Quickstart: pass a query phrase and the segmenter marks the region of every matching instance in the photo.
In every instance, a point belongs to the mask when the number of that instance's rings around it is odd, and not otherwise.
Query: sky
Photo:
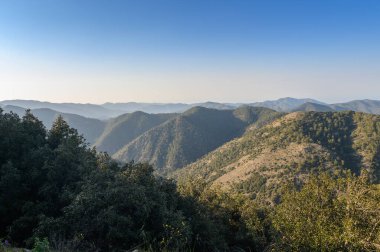
[[[207,101],[230,102],[250,102],[287,97],[303,98],[308,97],[330,102],[342,102],[357,99],[380,99],[380,0],[320,0],[316,1],[298,0],[190,0],[12,0],[1,0],[0,5],[0,100],[13,99],[30,99],[55,102],[101,103],[108,102],[200,102]]]

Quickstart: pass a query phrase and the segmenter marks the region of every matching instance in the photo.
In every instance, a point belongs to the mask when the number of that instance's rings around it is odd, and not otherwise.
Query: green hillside
[[[254,123],[260,125],[276,117],[280,114],[270,109],[263,108],[243,107],[233,110],[221,110],[209,109],[201,107],[195,107],[151,130],[145,133],[118,151],[113,157],[119,160],[126,161],[131,160],[148,162],[153,164],[160,172],[180,168],[194,161],[228,141],[240,136],[245,132],[247,126]]]
[[[126,114],[110,120],[108,121],[104,131],[98,139],[94,145],[96,146],[99,151],[107,152],[111,155],[118,151],[121,148],[143,133],[175,116],[177,114],[148,114],[140,111],[129,114]]]
[[[250,130],[242,137],[229,142],[206,156],[202,159],[177,172],[176,176],[182,180],[201,181],[213,187],[219,187],[247,194],[254,198],[271,203],[278,198],[280,186],[290,181],[296,183],[302,183],[303,179],[311,173],[323,170],[331,172],[339,170],[343,167],[352,171],[357,174],[367,170],[372,181],[378,182],[380,177],[380,116],[351,112],[329,112],[325,113],[315,112],[296,112],[287,115],[262,128]]]

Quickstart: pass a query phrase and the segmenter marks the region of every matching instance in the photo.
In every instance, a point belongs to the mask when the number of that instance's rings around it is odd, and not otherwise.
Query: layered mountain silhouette
[[[279,113],[266,108],[242,107],[235,110],[223,110],[209,109],[201,107],[195,107],[155,128],[152,129],[143,134],[119,150],[113,157],[116,159],[124,161],[133,160],[140,162],[150,162],[159,170],[166,171],[180,168],[196,160],[226,142],[243,134],[248,126],[252,124],[262,124],[279,116]]]
[[[90,104],[66,103],[57,103],[43,102],[31,100],[8,100],[4,101],[1,101],[0,104],[4,106],[8,105],[20,107],[26,109],[39,109],[44,108],[53,110],[62,113],[66,113],[80,115],[88,118],[105,119],[117,116],[124,113],[122,111],[112,110],[106,108],[100,105]]]
[[[100,151],[107,152],[116,159],[125,162],[134,160],[148,162],[154,165],[158,171],[164,173],[184,167],[223,145],[236,138],[251,136],[249,132],[261,132],[261,128],[276,129],[265,125],[275,119],[284,115],[289,112],[325,112],[333,118],[327,117],[323,119],[329,122],[336,117],[348,113],[354,115],[362,115],[351,112],[331,113],[335,111],[357,111],[372,114],[380,114],[380,101],[372,100],[361,100],[336,104],[327,104],[310,99],[283,98],[278,100],[252,104],[248,105],[216,103],[210,102],[195,104],[123,103],[109,103],[101,105],[85,104],[51,103],[17,100],[0,102],[0,106],[7,112],[11,111],[23,117],[27,108],[31,108],[33,114],[37,116],[44,124],[49,129],[56,118],[60,115],[74,128],[87,139],[89,143]],[[348,126],[342,123],[341,128],[337,128],[330,132],[330,137]],[[291,118],[291,115],[318,115],[318,113],[294,113],[282,118]],[[354,131],[347,133],[346,137],[351,138]],[[134,111],[139,108],[152,112]],[[354,120],[354,129],[360,123]],[[325,125],[325,130],[329,131],[331,126]],[[332,137],[330,141],[339,141]],[[158,113],[175,111],[175,113]],[[304,116],[295,118],[308,118]],[[127,109],[131,112],[124,113]],[[323,125],[327,122],[320,121]],[[313,124],[315,128],[320,127]],[[264,107],[255,107],[260,105]],[[298,152],[292,149],[290,151]],[[226,158],[223,153],[222,157]]]
[[[297,99],[289,97],[285,97],[287,98],[281,98],[277,100],[260,102],[253,103],[249,104],[250,106],[261,107],[271,108],[272,109],[281,112],[289,112],[306,103],[308,103],[319,104],[324,105],[325,103],[312,99]]]
[[[107,120],[128,113],[139,111],[152,114],[173,113],[182,113],[193,107],[198,107],[212,108],[222,110],[228,110],[235,109],[243,105],[258,107],[266,107],[281,112],[304,111],[306,109],[316,111],[327,111],[326,107],[330,107],[334,111],[353,110],[351,111],[380,114],[380,101],[374,100],[359,100],[343,103],[329,104],[316,100],[307,98],[301,99],[287,97],[279,99],[261,102],[249,103],[224,103],[210,102],[186,104],[184,103],[139,103],[135,102],[123,103],[107,103],[99,105],[95,104],[63,103],[54,103],[29,100],[8,100],[0,102],[0,106],[4,106],[8,105],[20,107],[26,109],[35,109],[46,108],[63,113],[75,114],[90,118],[94,118],[103,120]]]

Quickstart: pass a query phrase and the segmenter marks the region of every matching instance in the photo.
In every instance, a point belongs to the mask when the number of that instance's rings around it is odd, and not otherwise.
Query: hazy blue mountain
[[[63,113],[75,114],[89,118],[94,118],[103,120],[117,117],[123,114],[139,111],[156,114],[165,113],[181,113],[193,107],[202,107],[223,110],[231,110],[243,105],[258,107],[266,107],[281,112],[291,112],[297,110],[305,110],[328,111],[327,107],[329,107],[336,111],[349,110],[376,114],[380,114],[380,101],[374,100],[357,100],[344,103],[328,104],[312,99],[299,99],[287,97],[276,100],[243,104],[244,103],[225,103],[209,102],[188,104],[182,103],[138,103],[134,102],[122,103],[106,103],[101,105],[91,104],[65,103],[58,103],[44,102],[29,100],[8,100],[0,102],[2,106],[10,105],[25,108],[36,109],[45,108],[54,110]],[[318,106],[322,105],[326,107]]]
[[[311,102],[312,103],[325,105],[325,103],[312,99],[307,98],[303,99],[299,99],[287,97],[286,98],[282,98],[277,100],[266,101],[262,102],[258,102],[249,104],[251,106],[260,107],[264,107],[272,109],[281,112],[289,112],[295,109],[305,103]]]
[[[75,114],[90,118],[106,119],[120,115],[124,113],[123,111],[110,110],[99,105],[91,104],[67,103],[56,103],[44,102],[29,100],[8,100],[4,101],[1,101],[0,104],[16,106],[21,107],[27,109],[36,109],[45,108],[53,110],[60,112],[65,113]]]
[[[343,103],[331,104],[330,106],[334,109],[338,111],[350,110],[358,112],[363,112],[373,114],[380,114],[380,101],[376,100],[371,100],[365,99],[367,100],[356,100],[345,103]]]
[[[140,111],[129,114],[125,114],[113,119],[111,119],[108,121],[104,131],[98,139],[95,144],[98,150],[108,152],[109,154],[113,154],[121,148],[130,142],[143,133],[160,124],[172,118],[177,114],[148,114]]]
[[[201,107],[213,109],[224,110],[230,110],[234,109],[239,106],[235,106],[231,104],[227,104],[214,102],[209,101],[207,102],[201,103],[191,104],[191,107]]]
[[[335,110],[328,105],[319,104],[310,102],[306,102],[308,103],[305,103],[292,110],[293,112],[298,111],[302,111],[307,112],[311,111],[320,112],[328,112],[333,111]]]
[[[129,113],[133,112],[140,111],[147,113],[171,113],[182,112],[189,108],[190,104],[176,103],[143,103],[130,102],[126,103],[106,103],[102,105],[105,108],[112,110],[120,111],[124,111],[125,113]]]
[[[237,106],[227,105],[222,103],[210,102],[190,104],[178,103],[138,103],[134,102],[124,103],[106,103],[101,105],[91,104],[69,103],[57,103],[45,102],[30,100],[6,100],[0,102],[3,106],[10,105],[20,107],[27,109],[33,109],[46,108],[65,113],[75,114],[90,118],[105,119],[113,118],[126,113],[130,113],[140,111],[147,113],[180,113],[196,106],[200,106],[208,108],[225,109],[232,109]]]
[[[196,103],[192,104],[176,103],[142,103],[131,102],[127,103],[106,103],[101,106],[111,110],[120,111],[124,111],[125,113],[129,113],[137,111],[141,111],[147,113],[180,113],[185,111],[193,107],[197,107],[198,106],[207,108],[222,109],[233,109],[237,107],[237,106],[230,105],[221,103],[212,102]]]
[[[88,118],[81,116],[73,114],[63,113],[45,108],[40,109],[32,109],[31,111],[38,119],[42,121],[46,128],[50,129],[51,126],[54,120],[60,115],[67,121],[70,126],[78,130],[79,133],[83,135],[90,144],[94,143],[97,138],[101,135],[104,130],[106,122],[96,119]],[[21,117],[25,114],[25,108],[14,106],[9,105],[1,108],[6,112],[10,112],[11,111],[17,114]]]
[[[166,171],[180,168],[194,161],[228,141],[243,134],[248,126],[253,123],[262,124],[274,118],[280,114],[273,110],[265,108],[242,107],[235,110],[222,110],[210,109],[202,107],[194,107],[180,115],[146,132],[119,150],[113,157],[118,160],[125,161],[134,160],[138,162],[142,161],[152,163],[159,171]]]

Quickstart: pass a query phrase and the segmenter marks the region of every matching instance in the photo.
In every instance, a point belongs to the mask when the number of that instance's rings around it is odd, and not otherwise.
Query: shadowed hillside
[[[175,116],[177,114],[149,114],[142,112],[133,112],[135,113],[127,114],[123,115],[116,118],[108,121],[104,131],[98,139],[95,144],[98,150],[107,152],[112,155],[121,148],[143,133]]]
[[[243,107],[233,110],[222,110],[208,109],[200,107],[195,107],[157,127],[145,133],[130,143],[125,146],[114,155],[114,158],[124,161],[132,160],[150,162],[158,169],[162,171],[166,171],[180,168],[194,161],[228,141],[243,134],[247,126],[253,123],[262,124],[274,118],[280,114],[270,109],[263,108]]]

